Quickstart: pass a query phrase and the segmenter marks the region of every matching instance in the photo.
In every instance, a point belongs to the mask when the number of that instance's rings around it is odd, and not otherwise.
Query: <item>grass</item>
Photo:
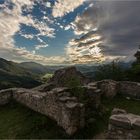
[[[107,99],[103,99],[102,102],[109,110],[110,111],[114,108],[116,107],[117,108],[125,109],[127,112],[132,113],[139,115],[140,115],[140,100],[128,99],[127,99],[124,97],[120,95],[117,96],[113,99],[111,100]]]
[[[100,116],[96,116],[96,120],[94,123],[88,124],[85,128],[81,130],[76,134],[72,137],[69,137],[61,127],[57,126],[57,124],[56,123],[45,116],[35,112],[27,108],[22,105],[15,102],[11,102],[11,103],[4,106],[0,106],[0,139],[51,139],[56,139],[79,138],[81,139],[90,138],[107,130],[108,125],[108,121],[112,110],[115,107],[127,110],[129,112],[140,115],[140,101],[132,100],[128,100],[123,97],[119,96],[117,96],[117,97],[111,100],[103,98],[102,103],[105,106],[106,110],[107,110],[105,114],[101,114]]]
[[[44,75],[41,77],[41,79],[43,82],[47,82],[49,79],[53,77],[53,74],[50,74],[48,73]]]

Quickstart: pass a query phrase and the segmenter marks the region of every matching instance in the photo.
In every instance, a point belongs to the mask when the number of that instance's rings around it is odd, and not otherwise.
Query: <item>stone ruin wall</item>
[[[28,107],[33,110],[45,115],[52,119],[56,121],[59,126],[63,127],[67,134],[72,135],[80,129],[84,127],[85,125],[85,117],[86,113],[85,104],[78,100],[78,98],[72,95],[71,94],[68,88],[64,87],[60,87],[62,88],[53,88],[52,90],[48,91],[42,92],[32,89],[32,90],[21,88],[13,88],[5,90],[1,90],[0,93],[0,105],[4,105],[11,101],[12,100],[14,100]],[[89,99],[88,105],[93,107],[93,109],[98,108],[100,104],[100,90],[95,87],[97,86],[93,83],[89,84],[89,85],[81,87],[82,88],[86,91],[86,95]],[[39,87],[38,90],[40,89]]]
[[[98,88],[100,88],[102,92],[102,94],[106,97],[112,98],[114,97],[118,94],[122,95],[126,97],[130,97],[136,99],[140,99],[140,83],[135,82],[123,81],[119,81],[107,80],[104,80],[96,82],[98,86]]]
[[[13,99],[19,102],[33,110],[45,115],[56,121],[59,126],[63,127],[67,134],[71,135],[73,134],[79,129],[83,127],[84,127],[84,105],[80,103],[78,103],[76,99],[73,97],[68,97],[65,95],[60,93],[64,90],[62,89],[57,89],[56,88],[57,92],[51,91],[47,93],[44,93],[36,91],[24,89],[20,88],[22,89],[12,89],[4,90],[0,91],[0,105],[3,105],[9,102]]]
[[[140,83],[135,82],[123,81],[121,82],[119,82],[119,91],[118,92],[123,95],[126,96],[131,97],[136,99],[140,99]]]
[[[128,114],[125,110],[119,109],[114,109],[110,118],[109,119],[108,131],[106,139],[121,139],[119,140],[126,139],[140,139],[140,116],[129,113]],[[116,96],[118,94],[122,95],[125,97],[130,97],[130,98],[139,100],[140,98],[140,83],[134,82],[125,81],[121,81],[117,82],[112,80],[103,80],[96,83],[101,90],[102,91],[102,95],[108,98],[112,98]]]
[[[112,112],[112,114],[109,120],[109,124],[107,136],[107,139],[121,139],[119,140],[126,139],[140,139],[140,116],[129,113],[128,113],[124,110],[115,108]]]

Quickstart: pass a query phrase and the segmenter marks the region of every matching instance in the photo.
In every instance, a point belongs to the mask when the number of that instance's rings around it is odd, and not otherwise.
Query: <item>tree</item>
[[[98,67],[96,72],[95,73],[95,80],[97,80],[110,79],[118,81],[119,80],[123,80],[125,75],[124,72],[123,68],[121,67],[118,60],[116,60],[112,61],[110,64],[106,64]]]
[[[127,76],[129,79],[129,80],[133,81],[140,82],[140,46],[139,49],[135,54],[134,56],[136,57],[136,61],[132,64],[132,66],[127,72]]]
[[[139,49],[134,56],[136,57],[136,61],[135,64],[140,64],[140,46],[139,44]]]

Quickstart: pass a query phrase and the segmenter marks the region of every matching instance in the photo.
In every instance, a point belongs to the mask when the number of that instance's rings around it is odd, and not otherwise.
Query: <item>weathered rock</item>
[[[101,88],[102,94],[102,95],[108,98],[112,98],[116,96],[118,94],[124,95],[125,97],[130,98],[140,99],[140,83],[135,82],[123,81],[116,81],[118,82],[111,80],[104,80],[96,82],[97,85],[100,90]],[[94,83],[93,84],[94,86]]]
[[[118,92],[123,95],[127,97],[127,96],[133,98],[140,99],[140,83],[135,82],[121,81],[119,83],[119,91]]]
[[[71,97],[63,96],[58,99],[62,102],[73,101],[77,101],[77,98],[75,97]]]
[[[113,115],[122,114],[126,114],[127,112],[125,110],[117,108],[114,108],[111,114]]]
[[[87,84],[90,80],[84,76],[81,72],[77,71],[76,67],[69,67],[67,68],[61,69],[56,71],[54,75],[50,80],[49,83],[52,83],[59,87],[59,86],[62,87],[67,86],[71,83],[70,82],[75,80],[81,85]]]
[[[95,82],[91,82],[87,84],[89,85],[87,86],[93,87],[97,87],[97,83]]]
[[[109,121],[108,134],[107,138],[114,139],[140,139],[140,116],[128,113],[125,112],[127,111],[117,109],[118,114],[116,114],[112,113],[113,115],[112,114]],[[116,111],[114,112],[116,113]]]
[[[51,90],[56,87],[55,86],[53,83],[46,83],[48,84],[44,84],[34,88],[32,90],[43,92],[46,92]]]
[[[55,88],[50,91],[52,91],[56,93],[62,93],[69,90],[67,87],[57,87],[59,88]]]
[[[110,124],[114,125],[118,127],[126,128],[127,129],[131,129],[131,123],[128,117],[124,114],[120,114],[116,115],[112,115],[110,118],[110,122],[109,120]]]
[[[108,98],[113,98],[115,95],[116,97],[116,95],[118,91],[118,82],[111,80],[103,80],[96,83],[97,84],[99,89],[101,89],[103,96],[107,97]]]

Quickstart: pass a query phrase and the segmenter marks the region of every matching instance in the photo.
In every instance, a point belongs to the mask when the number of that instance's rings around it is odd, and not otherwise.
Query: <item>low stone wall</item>
[[[115,95],[116,97],[116,95],[118,92],[118,82],[111,80],[104,80],[96,82],[98,86],[99,90],[100,88],[102,92],[102,95],[108,98],[113,98]]]
[[[63,94],[64,90],[62,89],[54,89],[54,90],[47,93],[38,92],[26,90],[23,93],[23,89],[22,91],[16,91],[18,92],[14,95],[14,99],[34,110],[43,114],[44,114],[57,122],[59,126],[62,126],[69,135],[71,135],[75,133],[78,129],[84,126],[84,116],[83,118],[84,112],[84,108],[83,104],[77,102],[76,98],[72,97],[68,97],[68,93]]]
[[[108,130],[107,139],[121,139],[119,140],[124,139],[140,139],[140,116],[128,113],[124,110],[118,109],[114,109],[111,116],[109,120],[109,125]]]
[[[140,83],[134,82],[125,81],[121,81],[120,83],[119,81],[119,86],[118,93],[122,94],[122,95],[134,98],[139,99],[140,99]]]
[[[85,123],[84,117],[85,113],[84,114],[85,109],[83,104],[79,103],[75,97],[69,97],[69,93],[64,91],[67,89],[65,88],[57,88],[45,93],[32,90],[22,89],[24,88],[19,88],[17,89],[12,89],[4,90],[0,92],[0,104],[3,105],[7,103],[12,99],[16,100],[17,102],[21,103],[26,106],[33,110],[43,114],[49,117],[57,122],[59,126],[63,127],[67,134],[72,135],[79,129],[85,126],[84,122]]]
[[[133,98],[138,99],[140,99],[140,83],[135,82],[123,81],[119,81],[107,80],[104,80],[96,82],[98,86],[99,90],[100,88],[102,92],[102,95],[108,98],[112,98],[118,94],[124,95],[124,96]]]
[[[86,119],[90,119],[87,115],[90,107],[92,110],[96,110],[99,108],[100,104],[100,100],[101,92],[97,87],[96,83],[91,83],[87,85],[79,88],[85,89],[83,93],[77,93],[80,95],[75,95],[74,90],[66,88],[67,87],[54,88],[49,91],[48,88],[49,90],[50,85],[44,86],[43,87],[35,88],[31,90],[22,88],[11,89],[5,90],[0,91],[0,104],[3,105],[9,102],[13,99],[20,103],[21,103],[26,106],[33,110],[43,114],[49,117],[57,122],[59,126],[63,127],[67,134],[72,135],[76,132],[81,128],[85,126]],[[87,101],[83,103],[83,99]]]

